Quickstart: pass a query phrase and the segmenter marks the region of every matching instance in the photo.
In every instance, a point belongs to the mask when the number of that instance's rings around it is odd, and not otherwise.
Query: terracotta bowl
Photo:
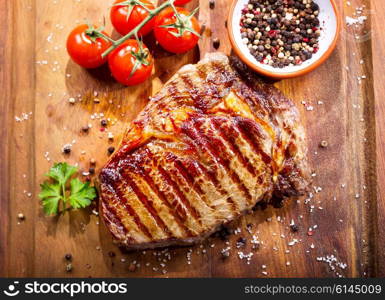
[[[246,44],[243,43],[240,30],[241,10],[248,4],[249,0],[233,0],[228,17],[228,31],[231,43],[235,52],[240,58],[246,64],[255,71],[265,76],[279,79],[297,77],[305,74],[313,70],[322,64],[330,56],[336,45],[341,27],[341,16],[338,11],[337,6],[334,0],[313,0],[319,5],[320,9],[319,17],[321,30],[321,34],[319,40],[319,49],[317,53],[313,54],[312,58],[304,62],[300,65],[294,66],[289,66],[282,68],[277,68],[258,62],[255,57],[251,54]]]

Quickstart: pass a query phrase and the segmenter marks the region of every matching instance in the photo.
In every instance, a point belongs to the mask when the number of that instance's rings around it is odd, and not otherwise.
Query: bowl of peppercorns
[[[234,50],[241,60],[255,71],[265,76],[280,79],[301,76],[315,69],[329,57],[334,49],[338,39],[341,23],[341,18],[334,0],[234,0],[231,6],[227,23],[230,40]]]

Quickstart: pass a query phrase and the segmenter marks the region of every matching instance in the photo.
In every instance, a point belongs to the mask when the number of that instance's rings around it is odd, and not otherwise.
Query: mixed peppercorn
[[[250,0],[242,12],[241,20],[240,22],[242,39],[249,49],[251,53],[259,62],[279,68],[283,68],[287,66],[299,65],[308,60],[318,51],[319,47],[318,43],[320,34],[319,7],[313,0]]]

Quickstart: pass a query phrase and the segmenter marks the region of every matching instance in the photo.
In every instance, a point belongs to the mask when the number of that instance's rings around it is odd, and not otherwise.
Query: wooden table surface
[[[308,134],[309,156],[314,172],[312,196],[286,202],[283,208],[260,209],[234,223],[231,228],[241,230],[226,242],[216,237],[194,247],[132,253],[125,253],[114,245],[101,220],[89,209],[74,211],[56,218],[44,217],[37,195],[45,173],[55,161],[67,161],[72,164],[78,163],[81,170],[88,170],[90,157],[96,158],[98,170],[108,158],[106,149],[111,145],[117,145],[127,123],[137,115],[147,102],[147,98],[157,92],[171,75],[184,64],[196,62],[204,53],[214,51],[211,40],[217,37],[221,40],[220,52],[231,53],[224,22],[227,16],[230,0],[216,0],[215,9],[209,9],[208,0],[194,0],[188,5],[190,9],[200,3],[199,19],[206,28],[198,49],[183,55],[170,55],[161,50],[149,36],[145,41],[152,50],[156,59],[155,71],[151,81],[137,87],[127,88],[113,82],[106,67],[91,71],[83,70],[71,61],[65,51],[65,40],[70,30],[86,18],[100,24],[107,14],[111,1],[79,0],[0,0],[0,88],[1,92],[0,121],[1,128],[0,165],[0,275],[10,277],[274,277],[385,276],[385,105],[382,98],[385,92],[384,68],[385,42],[383,31],[385,8],[381,0],[362,0],[338,1],[340,10],[344,15],[343,27],[337,48],[329,60],[318,69],[304,77],[277,82],[276,86],[296,102]],[[352,16],[358,6],[368,18],[364,25],[346,27],[345,16]],[[100,131],[100,118],[111,118],[108,130],[115,134],[114,142],[108,142],[107,133]],[[66,273],[65,253],[72,253],[73,272]],[[70,156],[64,156],[60,150],[67,142],[74,145]],[[246,249],[236,249],[235,244],[239,237],[247,237]],[[250,264],[238,257],[237,251],[253,254]],[[223,260],[219,252],[228,246],[232,248],[230,257]],[[251,250],[252,234],[261,242],[258,250]],[[88,134],[81,133],[80,128],[89,123],[94,126]],[[299,232],[291,232],[289,226],[292,220],[299,225]],[[321,140],[329,142],[326,149],[318,148]],[[22,212],[27,218],[21,223],[16,216]],[[188,251],[192,251],[191,264],[187,264]],[[69,105],[69,97],[77,99],[75,105]],[[253,224],[249,234],[246,224]],[[107,31],[112,32],[111,26],[107,21]],[[330,262],[319,261],[328,257]],[[24,120],[17,122],[15,116]]]
[[[378,272],[378,276],[385,277],[385,253],[384,249],[385,243],[385,183],[385,105],[384,101],[385,87],[385,78],[383,74],[384,70],[383,62],[385,55],[385,38],[383,33],[383,29],[385,17],[385,6],[378,1],[373,0],[372,3],[373,16],[372,23],[373,37],[372,41],[373,57],[373,82],[375,98],[376,136],[376,153],[377,163],[376,167],[377,183],[377,209],[379,213],[377,222],[378,230],[378,237],[381,246],[377,251],[379,265]]]

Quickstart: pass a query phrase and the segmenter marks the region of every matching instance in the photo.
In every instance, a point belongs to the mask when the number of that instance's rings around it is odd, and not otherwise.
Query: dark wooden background
[[[1,276],[23,277],[27,276],[122,277],[155,276],[174,277],[276,277],[385,276],[385,174],[385,119],[383,59],[385,55],[385,44],[383,32],[385,9],[380,0],[352,0],[349,7],[345,1],[338,1],[340,10],[344,16],[352,16],[355,8],[364,4],[364,13],[368,18],[364,25],[357,28],[344,25],[337,49],[326,63],[312,73],[300,78],[276,82],[277,86],[298,104],[308,135],[309,155],[315,173],[313,185],[317,192],[309,202],[304,199],[289,202],[282,208],[259,210],[233,224],[233,228],[241,228],[241,233],[230,238],[231,256],[224,261],[219,252],[228,245],[218,238],[213,238],[202,245],[192,246],[191,265],[187,264],[186,256],[190,248],[170,248],[171,260],[162,268],[157,258],[164,257],[164,252],[154,256],[154,251],[123,253],[111,243],[111,237],[97,217],[88,210],[73,212],[61,217],[44,218],[37,195],[45,173],[55,161],[66,161],[79,164],[80,170],[88,170],[90,157],[96,158],[98,168],[107,160],[108,134],[99,131],[99,120],[91,117],[103,113],[115,123],[108,127],[115,135],[114,145],[118,143],[127,122],[133,119],[146,103],[148,96],[154,94],[173,73],[184,64],[197,61],[205,52],[213,51],[212,38],[219,38],[221,42],[220,51],[231,53],[225,26],[230,0],[216,0],[216,8],[211,11],[207,0],[195,1],[187,6],[191,8],[200,2],[200,20],[206,27],[199,49],[178,56],[166,54],[148,38],[146,42],[154,51],[156,66],[152,81],[137,87],[127,88],[115,83],[110,77],[107,68],[91,71],[83,70],[70,61],[65,50],[65,39],[70,30],[85,18],[100,24],[112,1],[76,0],[0,0],[0,88],[1,92],[0,119],[0,272]],[[333,272],[328,264],[316,259],[332,255],[347,267],[341,267],[341,263]],[[251,250],[251,234],[246,231],[246,224],[253,224],[251,231],[261,242],[259,250]],[[238,258],[237,251],[254,252],[250,264]],[[72,253],[73,271],[66,273],[65,253]],[[61,152],[62,145],[74,142],[70,157],[64,157]],[[235,249],[235,242],[240,237],[247,237],[246,249]],[[80,133],[80,128],[89,123],[94,124],[88,136]],[[298,233],[291,232],[289,226],[292,219],[299,227]],[[15,117],[24,113],[28,114],[28,120],[16,122]],[[80,100],[74,106],[67,103],[70,96]],[[322,140],[329,142],[325,150],[318,147]],[[27,218],[20,223],[17,217],[22,212]],[[359,85],[357,76],[366,76]],[[308,234],[309,227],[313,227],[313,235]],[[111,26],[107,21],[107,30],[111,32]],[[98,98],[101,102],[97,105],[93,99]],[[299,242],[290,246],[294,238]],[[140,264],[134,272],[133,264]],[[116,257],[109,257],[112,250]]]

